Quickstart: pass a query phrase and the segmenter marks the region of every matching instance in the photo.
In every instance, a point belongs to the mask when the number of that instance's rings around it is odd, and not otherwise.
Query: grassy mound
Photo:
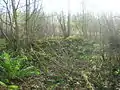
[[[94,48],[94,42],[88,41],[78,37],[70,37],[66,39],[60,38],[52,38],[44,39],[34,42],[29,49],[28,53],[26,53],[28,57],[28,58],[32,60],[32,64],[33,64],[39,68],[43,74],[43,76],[44,80],[42,81],[44,85],[47,89],[49,88],[56,87],[60,87],[71,88],[80,87],[78,88],[84,87],[82,88],[86,87],[86,80],[84,76],[83,71],[87,71],[91,64],[89,63],[95,53]]]

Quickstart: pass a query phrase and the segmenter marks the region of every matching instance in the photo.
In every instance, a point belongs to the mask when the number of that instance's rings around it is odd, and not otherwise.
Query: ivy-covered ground
[[[108,53],[102,50],[100,44],[96,43],[95,42],[78,37],[70,37],[65,39],[63,38],[49,38],[36,41],[33,42],[29,47],[25,48],[19,50],[19,52],[14,51],[11,49],[4,49],[4,53],[3,50],[0,57],[0,80],[1,88],[6,88],[12,90],[20,90],[18,89],[25,90],[118,90],[115,88],[118,88],[119,84],[119,65],[112,62],[117,62],[116,58],[115,60],[109,57]]]

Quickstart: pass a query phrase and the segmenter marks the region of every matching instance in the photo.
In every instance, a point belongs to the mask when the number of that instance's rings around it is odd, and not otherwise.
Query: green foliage
[[[7,87],[7,85],[1,81],[0,80],[0,85],[6,87]]]
[[[4,89],[5,88],[9,90],[19,90],[19,86],[15,85],[7,85],[4,83],[0,81],[0,87],[1,85]]]
[[[1,73],[2,72],[0,76],[8,76],[3,78],[5,79],[3,81],[1,78],[1,81],[10,83],[9,82],[10,80],[5,78],[15,79],[22,78],[26,76],[30,76],[34,74],[40,74],[38,73],[39,72],[35,73],[31,71],[36,71],[33,66],[35,66],[39,68],[41,72],[41,76],[35,78],[40,78],[37,82],[38,84],[35,86],[39,86],[39,82],[40,84],[42,83],[41,87],[43,87],[48,90],[54,89],[65,88],[73,89],[77,88],[78,89],[85,88],[91,90],[95,90],[93,89],[100,90],[116,90],[116,88],[119,84],[120,69],[119,68],[119,56],[117,59],[117,56],[111,57],[109,53],[101,48],[100,44],[77,37],[70,37],[65,39],[63,38],[50,38],[44,39],[37,41],[34,42],[29,49],[24,49],[20,51],[22,57],[18,56],[19,57],[12,57],[15,56],[13,53],[11,57],[9,54],[5,53],[1,55],[1,62],[5,61],[6,65],[4,67],[8,69],[7,70],[3,68],[2,63],[0,68]],[[6,72],[10,71],[10,74],[2,73],[8,71]],[[9,64],[10,62],[11,60],[12,64],[12,65]],[[33,79],[32,82],[35,80],[37,79]],[[13,70],[15,71],[13,73],[12,69]],[[28,57],[24,57],[24,56],[24,55]],[[17,67],[15,68],[12,67]]]
[[[13,57],[13,58],[7,53],[5,52],[1,54],[0,59],[0,74],[1,72],[0,77],[0,81],[4,81],[2,82],[7,83],[9,84],[13,81],[11,80],[23,78],[27,76],[36,75],[40,74],[39,73],[39,69],[38,71],[35,67],[31,66],[26,66],[25,63],[26,59],[27,61],[27,57],[25,56],[21,56]]]
[[[52,39],[42,40],[34,43],[33,48],[35,51],[40,52],[41,50],[45,52],[45,54],[50,55],[53,57],[68,55],[70,57],[74,57],[76,59],[83,60],[81,59],[88,60],[86,59],[90,60],[89,59],[88,57],[92,57],[90,56],[92,52],[94,47],[93,46],[93,42],[90,42],[86,40],[81,39],[83,38],[75,37],[68,37],[70,38],[62,39]]]
[[[27,55],[27,57],[30,57],[30,55],[33,62],[33,64],[41,69],[43,74],[44,74],[45,79],[44,83],[46,88],[55,88],[60,87],[71,88],[75,88],[76,86],[80,87],[84,87],[86,84],[84,83],[86,83],[82,75],[81,74],[81,70],[85,70],[85,72],[88,68],[90,63],[89,62],[92,58],[95,53],[94,52],[94,42],[93,42],[86,40],[81,39],[83,38],[77,37],[70,37],[65,39],[63,38],[49,38],[34,42],[32,45],[32,47],[29,51]]]
[[[15,85],[9,85],[8,88],[8,90],[19,90],[19,86]]]
[[[95,88],[98,90],[108,90],[112,88],[113,86],[114,88],[119,84],[116,84],[119,76],[119,70],[118,66],[114,72],[111,71],[113,70],[115,65],[120,65],[115,63],[118,60],[114,60],[115,58],[114,59],[109,57],[109,56],[105,50],[102,50],[100,44],[95,43],[91,41],[85,40],[77,37],[68,37],[70,38],[62,39],[64,38],[56,39],[46,39],[38,41],[34,43],[32,49],[35,53],[33,56],[32,54],[32,56],[37,63],[33,63],[37,66],[40,66],[43,70],[43,72],[45,76],[45,82],[44,80],[45,85],[48,89],[60,87],[71,88],[80,87],[87,88],[92,90]],[[83,74],[82,75],[82,70],[85,73]],[[34,56],[37,55],[37,58]],[[44,70],[42,66],[44,66]]]

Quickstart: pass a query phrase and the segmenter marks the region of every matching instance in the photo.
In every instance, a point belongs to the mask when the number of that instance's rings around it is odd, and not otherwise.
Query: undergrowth
[[[63,38],[49,38],[36,41],[30,44],[27,48],[23,48],[18,51],[17,52],[11,49],[5,51],[9,52],[9,54],[7,53],[2,53],[1,56],[1,62],[0,66],[2,66],[2,68],[0,68],[2,72],[1,73],[0,77],[3,77],[0,79],[3,83],[8,84],[14,84],[12,83],[19,85],[20,88],[24,90],[29,90],[32,88],[40,90],[44,89],[45,90],[55,90],[60,89],[58,90],[69,89],[83,90],[81,89],[88,90],[116,90],[119,86],[119,76],[120,74],[118,58],[119,56],[112,57],[111,54],[110,55],[108,51],[102,49],[99,43],[96,43],[92,41],[89,41],[79,37],[70,37],[65,39]],[[17,84],[19,83],[21,79],[22,79],[22,83]],[[104,48],[108,47],[106,45]],[[40,74],[37,72],[40,71]],[[3,71],[6,70],[5,73]]]

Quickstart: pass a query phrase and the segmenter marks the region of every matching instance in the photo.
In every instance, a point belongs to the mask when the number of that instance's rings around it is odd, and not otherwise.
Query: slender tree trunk
[[[19,40],[20,40],[19,37],[19,29],[17,19],[17,10],[15,6],[15,0],[10,1],[12,2],[12,6],[13,14],[13,18],[15,25],[15,35],[16,47],[19,48],[19,43],[20,45]]]
[[[68,24],[67,36],[68,38],[70,35],[71,28],[70,21],[70,0],[68,0],[68,22],[67,26]]]
[[[26,30],[25,29],[26,33],[26,39],[27,39],[26,43],[28,44],[30,40],[30,35],[29,26],[29,22],[30,10],[30,0],[26,0],[26,26],[25,24]]]

